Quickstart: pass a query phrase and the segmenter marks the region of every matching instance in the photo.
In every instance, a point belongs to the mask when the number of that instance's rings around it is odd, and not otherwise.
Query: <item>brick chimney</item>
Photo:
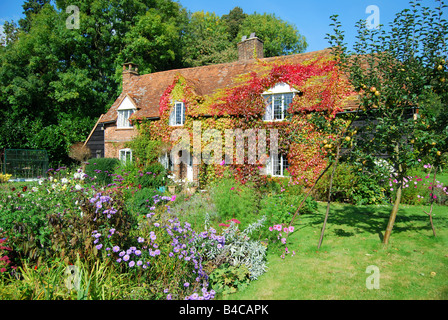
[[[241,42],[237,44],[238,50],[238,61],[245,61],[255,59],[259,59],[264,58],[263,45],[263,41],[256,37],[254,32],[249,37],[243,36]]]
[[[134,63],[130,62],[123,64],[122,81],[123,92],[124,90],[125,92],[131,79],[139,75],[138,70],[138,65]]]

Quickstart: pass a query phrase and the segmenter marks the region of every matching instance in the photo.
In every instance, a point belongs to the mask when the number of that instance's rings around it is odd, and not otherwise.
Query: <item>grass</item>
[[[323,244],[318,252],[317,248],[326,205],[320,202],[318,213],[301,216],[296,221],[296,231],[289,237],[287,246],[290,252],[295,251],[294,257],[290,254],[282,259],[280,250],[268,254],[269,270],[245,290],[220,298],[224,299],[247,300],[423,300],[448,300],[448,213],[446,207],[438,206],[434,207],[434,220],[437,236],[433,236],[428,217],[422,212],[426,207],[410,206],[402,206],[397,218],[389,245],[385,246],[381,243],[391,207],[385,206],[355,206],[339,204],[332,204]],[[366,272],[367,267],[372,265],[378,267],[380,276],[379,281],[380,289],[367,289],[366,279],[373,274]]]

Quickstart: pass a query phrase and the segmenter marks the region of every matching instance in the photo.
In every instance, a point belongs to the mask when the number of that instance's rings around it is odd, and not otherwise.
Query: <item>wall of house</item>
[[[98,124],[87,142],[86,145],[90,150],[91,152],[91,158],[102,158],[105,156],[104,141],[104,129],[102,124]]]
[[[104,157],[109,158],[119,158],[119,150],[125,148],[125,144],[133,139],[137,134],[137,130],[134,128],[118,129],[115,123],[111,124],[105,124],[104,133],[104,143],[105,147],[104,153]]]

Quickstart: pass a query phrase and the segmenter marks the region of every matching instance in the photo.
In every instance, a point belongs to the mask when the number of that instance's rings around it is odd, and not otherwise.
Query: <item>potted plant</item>
[[[168,175],[167,178],[170,180],[167,186],[168,187],[168,191],[172,194],[176,193],[175,192],[176,186],[175,176],[173,173],[172,175]]]
[[[195,193],[196,192],[197,186],[194,182],[188,182],[186,185],[186,189],[185,189],[187,194],[191,195]]]

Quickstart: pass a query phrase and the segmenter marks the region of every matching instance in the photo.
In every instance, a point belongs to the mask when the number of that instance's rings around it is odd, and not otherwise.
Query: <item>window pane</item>
[[[180,104],[177,104],[176,102],[175,107],[175,119],[176,119],[175,121],[176,125],[181,125],[182,123],[182,112]]]
[[[287,111],[289,107],[292,102],[293,98],[293,93],[286,93],[288,94],[284,94],[284,107],[285,117],[288,113]]]
[[[282,158],[283,166],[282,175],[286,175],[287,174],[286,169],[290,168],[289,167],[288,161],[287,160],[287,156],[283,155]]]
[[[272,165],[272,171],[273,169],[272,175],[281,175],[281,169],[280,164],[278,156],[277,158],[273,158]]]
[[[282,110],[282,95],[279,95],[277,94],[273,96],[273,106],[274,112],[273,119],[283,119]]]
[[[263,119],[266,120],[272,120],[272,97],[270,94],[269,96],[265,96],[264,99],[265,99],[266,111]]]

